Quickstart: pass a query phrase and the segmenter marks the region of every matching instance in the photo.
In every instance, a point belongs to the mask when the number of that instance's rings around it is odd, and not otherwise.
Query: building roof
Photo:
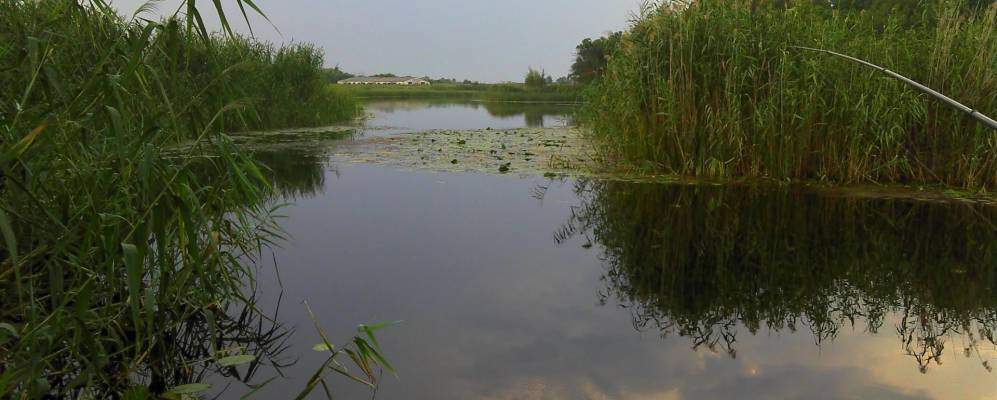
[[[369,77],[357,76],[359,77],[348,78],[339,82],[348,83],[398,83],[413,80],[423,81],[423,79],[408,76],[404,77]]]

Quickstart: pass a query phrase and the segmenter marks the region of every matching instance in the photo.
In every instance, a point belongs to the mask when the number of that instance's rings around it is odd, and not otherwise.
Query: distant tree
[[[545,86],[547,83],[547,77],[544,71],[541,70],[539,71],[532,68],[529,68],[525,78],[525,83],[527,87],[532,87],[536,88]]]
[[[382,74],[376,74],[371,76],[374,77],[379,77],[392,78],[397,77],[397,75],[390,73],[380,73]]]
[[[335,83],[340,81],[346,79],[354,77],[354,75],[343,71],[337,66],[333,68],[327,68],[323,69],[322,73],[326,80],[330,83]]]
[[[564,77],[560,77],[555,80],[555,84],[565,85],[573,83],[572,79],[566,76]]]
[[[431,83],[436,84],[457,84],[457,80],[453,78],[442,78],[442,77],[438,79],[429,79],[427,78]]]
[[[571,68],[571,78],[575,81],[580,83],[587,84],[602,76],[605,70],[609,60],[619,43],[622,37],[622,32],[615,32],[607,36],[593,40],[589,38],[584,39],[576,48],[576,59]]]

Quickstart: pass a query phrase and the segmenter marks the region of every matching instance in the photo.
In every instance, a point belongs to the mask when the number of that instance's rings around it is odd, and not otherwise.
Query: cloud
[[[325,49],[327,65],[339,64],[346,70],[357,73],[389,72],[418,76],[447,77],[496,82],[509,80],[520,81],[528,66],[543,68],[551,75],[562,76],[568,74],[575,46],[583,39],[626,28],[628,17],[639,7],[641,0],[513,0],[491,1],[435,0],[296,0],[275,2],[258,2],[280,33],[259,18],[252,19],[257,37],[275,42],[302,41],[313,43]],[[112,3],[124,14],[130,15],[146,0],[117,0]],[[174,12],[178,0],[168,0],[158,7],[160,14]],[[238,31],[249,33],[244,24],[230,18]],[[234,1],[228,1],[232,15],[240,15]],[[208,24],[217,28],[216,18],[208,18]]]

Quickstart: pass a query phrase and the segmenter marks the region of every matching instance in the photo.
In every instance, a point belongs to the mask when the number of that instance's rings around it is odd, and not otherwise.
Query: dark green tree
[[[340,81],[346,79],[354,77],[354,75],[341,70],[339,66],[332,68],[327,68],[323,69],[322,73],[326,80],[330,83],[335,83]]]
[[[585,84],[590,83],[602,75],[608,63],[610,57],[620,41],[622,37],[622,32],[616,32],[607,36],[593,40],[589,38],[584,39],[576,48],[576,59],[571,68],[571,78],[577,82]]]

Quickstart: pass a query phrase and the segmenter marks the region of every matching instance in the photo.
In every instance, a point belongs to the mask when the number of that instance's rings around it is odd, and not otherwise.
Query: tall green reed
[[[697,0],[685,4],[669,3],[646,11],[624,36],[623,42],[610,61],[606,76],[588,91],[585,121],[610,154],[659,172],[720,178],[741,177],[818,180],[843,183],[890,182],[945,185],[986,190],[997,184],[997,133],[915,90],[875,72],[843,61],[794,50],[789,46],[805,46],[837,51],[882,65],[991,115],[997,114],[997,6],[973,9],[961,0],[922,1],[909,12],[877,14],[856,10],[837,10],[811,1],[795,0],[782,2]]]
[[[272,189],[261,166],[230,143],[223,131],[331,122],[356,115],[355,103],[320,84],[321,53],[306,44],[279,48],[246,38],[208,35],[193,1],[187,3],[187,15],[158,22],[120,18],[104,1],[0,0],[0,185],[0,398],[72,397],[119,397],[126,393],[162,392],[179,383],[173,369],[203,362],[176,338],[189,337],[192,320],[202,327],[209,354],[231,356],[217,335],[231,307],[255,307],[245,288],[253,286],[254,262],[261,248],[281,236],[267,199]],[[256,8],[249,0],[238,0],[239,6]],[[182,142],[187,144],[180,153],[172,149]]]

